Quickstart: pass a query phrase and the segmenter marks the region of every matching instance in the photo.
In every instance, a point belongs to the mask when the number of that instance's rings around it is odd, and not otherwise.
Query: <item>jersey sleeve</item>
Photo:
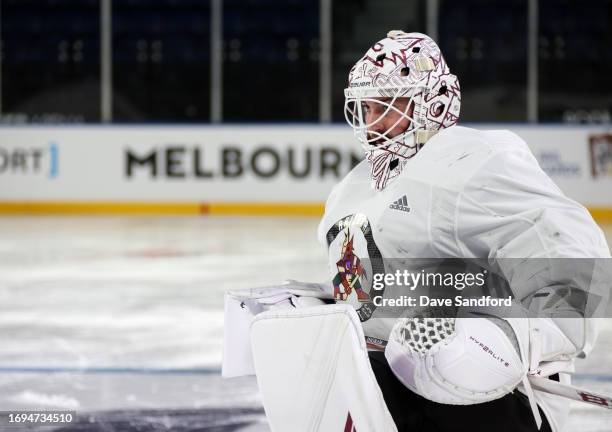
[[[464,186],[458,197],[455,218],[455,237],[459,253],[465,257],[486,257],[497,265],[510,285],[514,296],[530,309],[553,319],[576,348],[576,354],[590,350],[597,335],[594,319],[563,319],[569,317],[597,316],[594,310],[601,312],[606,308],[608,296],[609,260],[610,254],[603,233],[583,206],[565,196],[542,170],[525,144],[519,141],[515,148],[505,149],[494,154],[481,166]]]

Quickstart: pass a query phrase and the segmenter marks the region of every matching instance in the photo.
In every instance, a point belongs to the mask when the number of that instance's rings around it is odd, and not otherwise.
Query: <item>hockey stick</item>
[[[612,409],[612,398],[606,395],[598,394],[573,386],[564,384],[545,378],[538,378],[530,377],[529,381],[533,388],[544,392],[587,403],[610,409]]]

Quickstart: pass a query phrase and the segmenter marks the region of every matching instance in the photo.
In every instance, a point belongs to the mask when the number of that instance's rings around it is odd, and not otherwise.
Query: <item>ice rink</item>
[[[221,380],[220,371],[223,324],[223,292],[228,289],[270,285],[288,278],[315,282],[327,278],[325,254],[316,239],[317,218],[269,218],[39,217],[0,217],[0,410],[76,410],[78,422],[55,429],[41,426],[40,430],[95,431],[268,431],[253,378]],[[589,359],[578,361],[574,384],[612,394],[612,319]],[[612,411],[575,403],[570,431],[612,431]],[[612,226],[606,226],[607,241],[612,242]]]

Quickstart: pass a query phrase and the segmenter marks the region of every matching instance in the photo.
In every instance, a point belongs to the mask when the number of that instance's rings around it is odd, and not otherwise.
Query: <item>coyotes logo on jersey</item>
[[[361,322],[369,321],[376,308],[372,300],[371,281],[375,274],[384,273],[384,263],[379,250],[374,240],[370,223],[364,214],[356,213],[344,217],[333,224],[327,231],[326,238],[328,247],[330,267],[334,289],[334,296],[337,301],[346,301],[354,306]],[[384,288],[376,291],[376,295],[384,296]]]
[[[359,257],[355,255],[353,246],[354,236],[350,233],[350,229],[347,229],[341,252],[342,256],[336,263],[338,271],[333,280],[334,290],[334,298],[337,300],[346,300],[354,289],[359,302],[365,302],[370,301],[370,297],[363,289],[361,283],[361,276],[367,279],[367,275]]]

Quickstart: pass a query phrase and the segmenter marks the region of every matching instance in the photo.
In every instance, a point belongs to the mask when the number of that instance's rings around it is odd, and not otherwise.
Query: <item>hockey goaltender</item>
[[[270,428],[275,431],[495,431],[500,432],[561,431],[567,422],[569,397],[605,407],[612,406],[611,398],[571,387],[570,380],[576,359],[588,355],[597,337],[596,322],[577,303],[563,297],[569,292],[592,293],[593,282],[566,262],[579,259],[592,262],[591,271],[610,261],[610,252],[602,233],[585,208],[565,196],[540,167],[527,146],[518,136],[506,130],[484,131],[458,126],[461,98],[458,78],[452,74],[435,42],[425,34],[393,31],[372,46],[350,71],[345,96],[345,116],[367,156],[331,192],[318,230],[319,240],[329,254],[330,282],[313,284],[290,281],[280,286],[232,292],[226,294],[224,376],[256,374]],[[560,309],[541,307],[542,314],[500,317],[484,312],[477,318],[454,318],[434,316],[410,316],[410,307],[401,319],[385,317],[371,301],[372,274],[388,272],[385,259],[469,258],[499,265],[507,277],[515,298],[530,300],[530,307],[562,303],[563,318],[555,314]],[[517,263],[535,262],[532,273],[526,274]],[[609,278],[597,294],[605,305]],[[390,287],[382,295],[396,297],[402,293]]]

